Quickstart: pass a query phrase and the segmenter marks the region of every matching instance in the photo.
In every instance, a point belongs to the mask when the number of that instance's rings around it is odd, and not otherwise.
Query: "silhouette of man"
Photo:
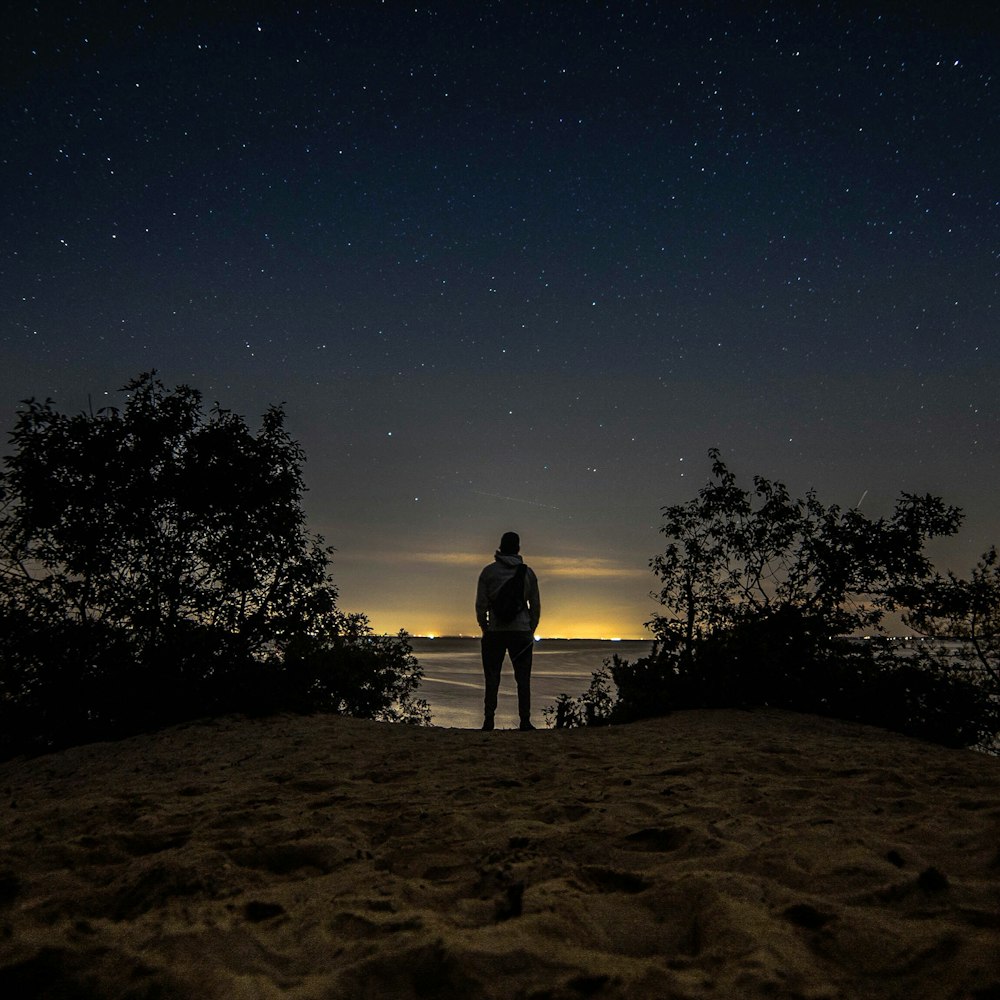
[[[504,655],[510,653],[517,689],[520,730],[534,730],[530,720],[530,680],[534,634],[540,619],[540,601],[537,577],[531,568],[524,565],[520,552],[520,539],[516,532],[505,532],[502,537],[493,562],[482,569],[479,577],[475,606],[477,619],[482,632],[482,659],[485,683],[484,714],[483,730],[493,730]],[[504,584],[523,572],[523,593],[518,593],[515,605],[518,609],[508,620],[502,620],[494,605]]]

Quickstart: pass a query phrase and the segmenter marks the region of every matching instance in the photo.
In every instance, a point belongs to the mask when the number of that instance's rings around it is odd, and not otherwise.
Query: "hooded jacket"
[[[504,583],[514,576],[517,568],[523,561],[519,554],[508,555],[496,552],[494,562],[484,567],[479,576],[475,606],[477,620],[482,631],[520,631],[534,633],[539,623],[541,609],[537,577],[531,567],[526,567],[525,580],[525,599],[527,603],[510,622],[492,622],[491,603]]]

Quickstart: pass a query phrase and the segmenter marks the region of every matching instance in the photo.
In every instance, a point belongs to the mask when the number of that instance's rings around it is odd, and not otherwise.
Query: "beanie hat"
[[[499,552],[505,555],[513,555],[518,553],[520,548],[520,541],[519,536],[516,532],[508,531],[503,534],[500,541]]]

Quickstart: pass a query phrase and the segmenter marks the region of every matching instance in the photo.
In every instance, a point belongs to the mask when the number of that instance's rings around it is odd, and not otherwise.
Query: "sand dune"
[[[933,746],[872,729],[782,712],[682,712],[662,720],[605,730],[522,733],[405,728],[329,717],[207,721],[144,737],[0,765],[2,836],[0,864],[0,996],[9,997],[231,998],[590,997],[1000,998],[1000,759]]]

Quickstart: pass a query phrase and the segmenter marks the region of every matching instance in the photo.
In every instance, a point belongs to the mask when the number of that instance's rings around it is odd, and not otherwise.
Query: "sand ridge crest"
[[[6,996],[195,997],[897,997],[1000,997],[1000,759],[948,750],[870,728],[776,711],[684,712],[632,726],[596,730],[487,733],[382,725],[334,717],[228,718],[0,765],[3,822],[0,849],[0,990]]]

